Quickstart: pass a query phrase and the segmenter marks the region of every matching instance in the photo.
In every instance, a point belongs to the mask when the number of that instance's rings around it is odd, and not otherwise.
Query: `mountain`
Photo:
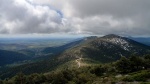
[[[30,63],[19,66],[9,68],[5,67],[2,70],[1,68],[0,74],[0,78],[5,79],[3,78],[11,77],[15,75],[17,74],[15,73],[22,72],[26,74],[39,73],[41,73],[48,72],[55,69],[63,64],[65,64],[65,63],[73,60],[67,59],[60,60],[58,59],[62,54],[60,52],[62,51],[59,51],[59,53],[57,53],[57,55],[55,55],[56,53],[55,52],[57,52],[57,51],[54,52],[50,51],[48,50],[53,49],[57,50],[60,48],[67,49],[66,51],[61,49],[59,50],[61,50],[65,52],[69,50],[71,49],[69,48],[73,48],[76,47],[80,45],[82,45],[98,37],[92,36],[93,37],[88,37],[76,40],[77,41],[71,42],[62,46],[56,48],[52,47],[49,47],[44,50],[43,49],[44,55],[47,54],[49,55],[46,56],[50,56],[45,59],[45,60],[32,63]],[[51,52],[54,53],[55,53],[55,54],[53,55],[47,53]]]
[[[11,64],[12,63],[21,61],[29,59],[31,57],[28,56],[17,52],[4,50],[0,50],[0,66],[6,65],[7,64]]]
[[[111,35],[107,35],[102,37],[96,38],[92,40],[88,41],[87,39],[88,42],[81,45],[77,47],[70,49],[62,54],[59,58],[60,60],[65,59],[71,59],[84,58],[82,59],[86,58],[94,60],[101,62],[110,62],[115,61],[119,59],[120,59],[121,56],[125,56],[127,57],[133,55],[139,55],[150,54],[150,47],[135,41],[125,37],[117,36],[119,35],[109,34]]]
[[[72,42],[68,44],[56,48],[50,48],[46,49],[46,52],[58,52],[63,51],[65,52],[59,53],[61,54],[51,56],[45,60],[38,62],[27,64],[1,71],[0,74],[0,76],[1,78],[5,78],[9,76],[12,76],[19,72],[22,72],[26,74],[39,73],[44,73],[58,68],[65,64],[67,65],[67,67],[73,66],[77,66],[79,67],[83,65],[88,65],[88,63],[92,64],[93,63],[106,63],[113,62],[119,59],[123,56],[129,57],[129,56],[133,55],[140,56],[148,54],[150,54],[150,47],[146,45],[140,43],[125,37],[118,36],[118,35],[111,34],[101,37],[89,37],[81,39],[77,41]],[[50,50],[52,49],[52,51]],[[59,50],[60,48],[60,51]]]

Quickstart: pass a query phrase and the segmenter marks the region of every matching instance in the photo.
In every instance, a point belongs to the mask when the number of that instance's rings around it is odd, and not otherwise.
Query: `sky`
[[[116,34],[130,36],[150,36],[150,0],[0,0],[0,36],[41,36],[50,35],[55,36],[55,35],[59,36],[80,35],[97,35]]]

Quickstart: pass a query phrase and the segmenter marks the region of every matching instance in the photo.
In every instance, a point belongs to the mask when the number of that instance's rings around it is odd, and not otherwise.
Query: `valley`
[[[0,65],[1,66],[16,66],[25,64],[30,63],[31,63],[43,60],[47,58],[52,55],[57,54],[61,52],[66,49],[61,49],[61,51],[54,50],[49,52],[45,52],[45,49],[50,47],[53,48],[66,44],[72,41],[73,41],[73,39],[67,38],[53,39],[55,38],[43,38],[37,39],[39,38],[35,39],[37,38],[30,39],[32,38],[29,39],[25,38],[9,39],[10,38],[4,39],[5,38],[1,39],[0,40],[0,59],[1,57],[0,62],[1,60]],[[55,49],[60,49],[58,48],[57,48]]]

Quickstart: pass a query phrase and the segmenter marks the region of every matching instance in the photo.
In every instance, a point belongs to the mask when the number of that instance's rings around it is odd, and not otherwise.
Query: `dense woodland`
[[[150,74],[150,55],[147,55],[143,56],[131,56],[128,58],[122,56],[121,59],[115,62],[110,63],[98,64],[94,64],[89,66],[85,66],[78,68],[74,68],[64,67],[63,69],[57,70],[47,73],[42,73],[40,74],[36,73],[29,75],[24,75],[24,73],[20,72],[13,77],[11,78],[6,78],[5,80],[1,80],[0,83],[1,84],[104,84],[102,83],[114,84],[118,82],[128,82],[135,83],[136,80],[138,84],[139,83],[144,84],[149,84]]]

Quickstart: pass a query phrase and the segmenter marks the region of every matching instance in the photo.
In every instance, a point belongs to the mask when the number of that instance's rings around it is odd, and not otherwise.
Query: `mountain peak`
[[[121,38],[121,36],[114,34],[109,34],[102,37],[109,38]]]

